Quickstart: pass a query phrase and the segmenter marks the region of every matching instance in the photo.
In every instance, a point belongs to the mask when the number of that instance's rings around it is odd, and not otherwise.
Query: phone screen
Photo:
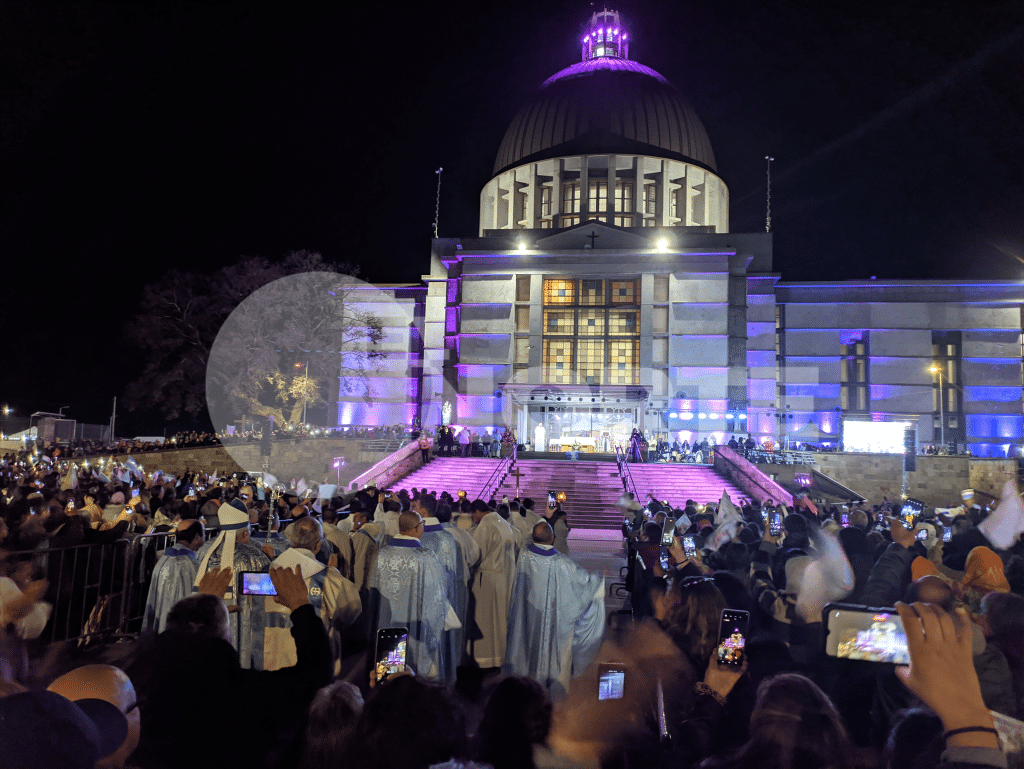
[[[686,535],[683,539],[684,552],[687,558],[693,558],[696,556],[697,550],[694,538],[692,535]]]
[[[770,536],[779,536],[782,531],[782,524],[781,513],[775,512],[772,517],[770,528]]]
[[[598,663],[598,701],[622,699],[624,695],[625,673],[624,665],[617,663]]]
[[[661,545],[664,547],[668,547],[672,545],[675,527],[675,519],[667,518],[663,528],[663,533],[661,541]]]
[[[408,633],[406,628],[382,628],[377,631],[376,660],[376,678],[378,682],[383,682],[389,677],[404,670],[406,663],[406,656]]]
[[[916,540],[921,541],[926,540],[928,536],[928,531],[925,529],[919,529],[916,534]]]
[[[277,595],[277,592],[268,573],[241,572],[242,584],[242,595],[273,596]]]
[[[718,664],[738,666],[743,663],[745,656],[745,645],[749,616],[748,612],[742,610],[726,609],[722,611],[717,658]]]
[[[841,516],[841,527],[849,527],[849,514],[843,513]]]
[[[946,543],[951,542],[952,532],[952,526],[944,526],[943,529],[942,541]]]
[[[662,570],[668,571],[669,566],[669,561],[667,552],[662,552],[660,556],[660,563]]]
[[[837,658],[901,664],[909,664],[910,660],[905,633],[901,620],[894,609],[877,609],[855,606],[831,605],[827,607],[826,654]]]
[[[548,496],[548,507],[554,507],[556,503],[556,496],[554,492],[549,491]]]

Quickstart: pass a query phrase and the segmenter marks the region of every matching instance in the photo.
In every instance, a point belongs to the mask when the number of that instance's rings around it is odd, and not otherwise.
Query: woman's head
[[[785,673],[763,681],[758,688],[756,704],[750,720],[751,739],[745,749],[746,754],[760,756],[763,766],[798,767],[828,767],[832,769],[849,765],[852,759],[850,742],[840,716],[831,701],[818,686],[801,674]]]
[[[552,703],[544,687],[534,679],[523,676],[512,676],[505,679],[497,686],[488,702],[478,731],[476,758],[498,769],[528,765],[532,760],[532,745],[546,743],[551,726],[552,714]]]
[[[668,603],[665,619],[667,629],[674,642],[698,664],[706,663],[717,644],[722,609],[727,608],[725,597],[710,577],[690,577],[680,580],[675,580],[666,595]]]

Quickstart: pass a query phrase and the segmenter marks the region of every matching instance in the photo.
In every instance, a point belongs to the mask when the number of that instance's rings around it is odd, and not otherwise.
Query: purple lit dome
[[[517,114],[507,131],[499,149],[494,167],[494,175],[523,164],[551,158],[590,154],[628,154],[679,160],[716,172],[715,157],[704,126],[690,104],[664,77],[650,68],[625,58],[604,56],[585,60],[564,69],[544,82],[538,92]]]

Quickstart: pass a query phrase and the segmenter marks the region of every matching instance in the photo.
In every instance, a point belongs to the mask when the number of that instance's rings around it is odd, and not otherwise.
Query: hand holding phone
[[[381,683],[396,674],[404,671],[406,664],[408,630],[404,628],[380,628],[377,633],[377,638],[375,658],[375,682]]]
[[[598,701],[621,700],[624,696],[625,690],[626,672],[625,665],[621,663],[598,663],[598,686],[597,697]]]
[[[847,604],[828,604],[825,608],[825,655],[839,658],[875,662],[906,664],[910,662],[906,635],[899,615],[891,608],[877,608]]]
[[[717,656],[718,665],[741,666],[745,660],[745,643],[749,619],[749,613],[742,610],[726,609],[722,611]]]
[[[693,535],[688,535],[683,537],[683,542],[684,552],[687,559],[694,559],[697,554],[697,549],[695,539]]]

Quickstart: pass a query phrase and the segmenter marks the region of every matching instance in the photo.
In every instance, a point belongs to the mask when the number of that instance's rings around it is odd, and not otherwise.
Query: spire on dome
[[[628,59],[628,33],[621,21],[619,12],[606,10],[594,13],[583,34],[582,43],[582,60],[585,61],[601,57],[610,57]]]

